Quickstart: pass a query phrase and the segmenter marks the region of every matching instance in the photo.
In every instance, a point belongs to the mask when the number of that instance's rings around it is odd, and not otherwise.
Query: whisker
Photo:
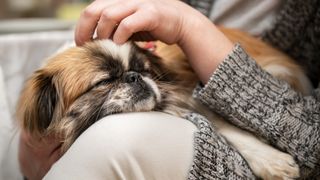
[[[154,80],[158,80],[162,78],[167,75],[168,75],[169,71],[166,71],[154,77]]]
[[[98,121],[100,116],[100,114],[102,110],[103,105],[101,105],[98,111],[98,113],[94,122]],[[94,113],[95,115],[97,111],[95,111]]]

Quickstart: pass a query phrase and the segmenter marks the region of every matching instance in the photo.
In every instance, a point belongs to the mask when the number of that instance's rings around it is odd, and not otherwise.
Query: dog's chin
[[[130,111],[151,111],[161,104],[161,93],[157,85],[154,81],[147,77],[143,77],[144,85],[140,85],[140,87],[136,88],[134,88],[132,95],[132,106],[131,104],[132,110]]]
[[[122,100],[120,99],[116,101],[110,102],[111,101],[106,101],[106,103],[104,106],[106,110],[105,112],[108,112],[103,114],[104,116],[112,114],[120,113],[133,112],[145,112],[154,110],[157,106],[158,102],[157,103],[155,94],[151,93],[147,96],[145,94],[141,96],[140,95],[136,95],[126,100]]]
[[[156,99],[155,101],[155,96],[150,96],[149,98],[145,98],[140,100],[138,100],[133,103],[132,102],[131,108],[131,110],[129,106],[129,111],[150,111],[154,110],[157,104]]]
[[[108,97],[103,106],[104,106],[108,113],[109,114],[121,113],[126,112],[143,112],[155,110],[161,103],[161,95],[160,91],[158,87],[154,81],[148,78],[143,78],[143,82],[117,89],[108,95],[112,97]]]

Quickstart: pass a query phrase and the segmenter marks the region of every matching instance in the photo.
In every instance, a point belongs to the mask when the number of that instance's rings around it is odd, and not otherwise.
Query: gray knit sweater
[[[312,96],[304,97],[295,91],[287,84],[274,78],[259,67],[252,58],[248,56],[238,44],[214,73],[206,85],[195,90],[196,98],[234,124],[251,132],[265,139],[275,147],[292,155],[300,166],[302,179],[315,179],[320,177],[320,91],[319,87],[313,91]],[[319,84],[320,69],[320,1],[314,0],[287,0],[275,24],[274,28],[264,35],[264,40],[290,55],[305,67],[314,85]],[[187,118],[196,124],[199,130],[195,136],[195,154],[193,163],[189,173],[188,179],[255,179],[248,165],[235,149],[228,145],[224,138],[215,132],[214,128],[201,115],[191,114]]]

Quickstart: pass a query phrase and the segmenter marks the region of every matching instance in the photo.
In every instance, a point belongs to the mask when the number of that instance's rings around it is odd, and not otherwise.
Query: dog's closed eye
[[[108,84],[113,82],[118,78],[114,77],[108,77],[110,78],[103,79],[97,82],[93,87],[98,87],[99,86]]]

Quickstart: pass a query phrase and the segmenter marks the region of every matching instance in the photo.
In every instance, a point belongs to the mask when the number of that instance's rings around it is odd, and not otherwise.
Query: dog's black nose
[[[130,83],[138,82],[142,80],[142,79],[139,73],[131,71],[126,73],[124,79],[125,77],[125,82]]]

